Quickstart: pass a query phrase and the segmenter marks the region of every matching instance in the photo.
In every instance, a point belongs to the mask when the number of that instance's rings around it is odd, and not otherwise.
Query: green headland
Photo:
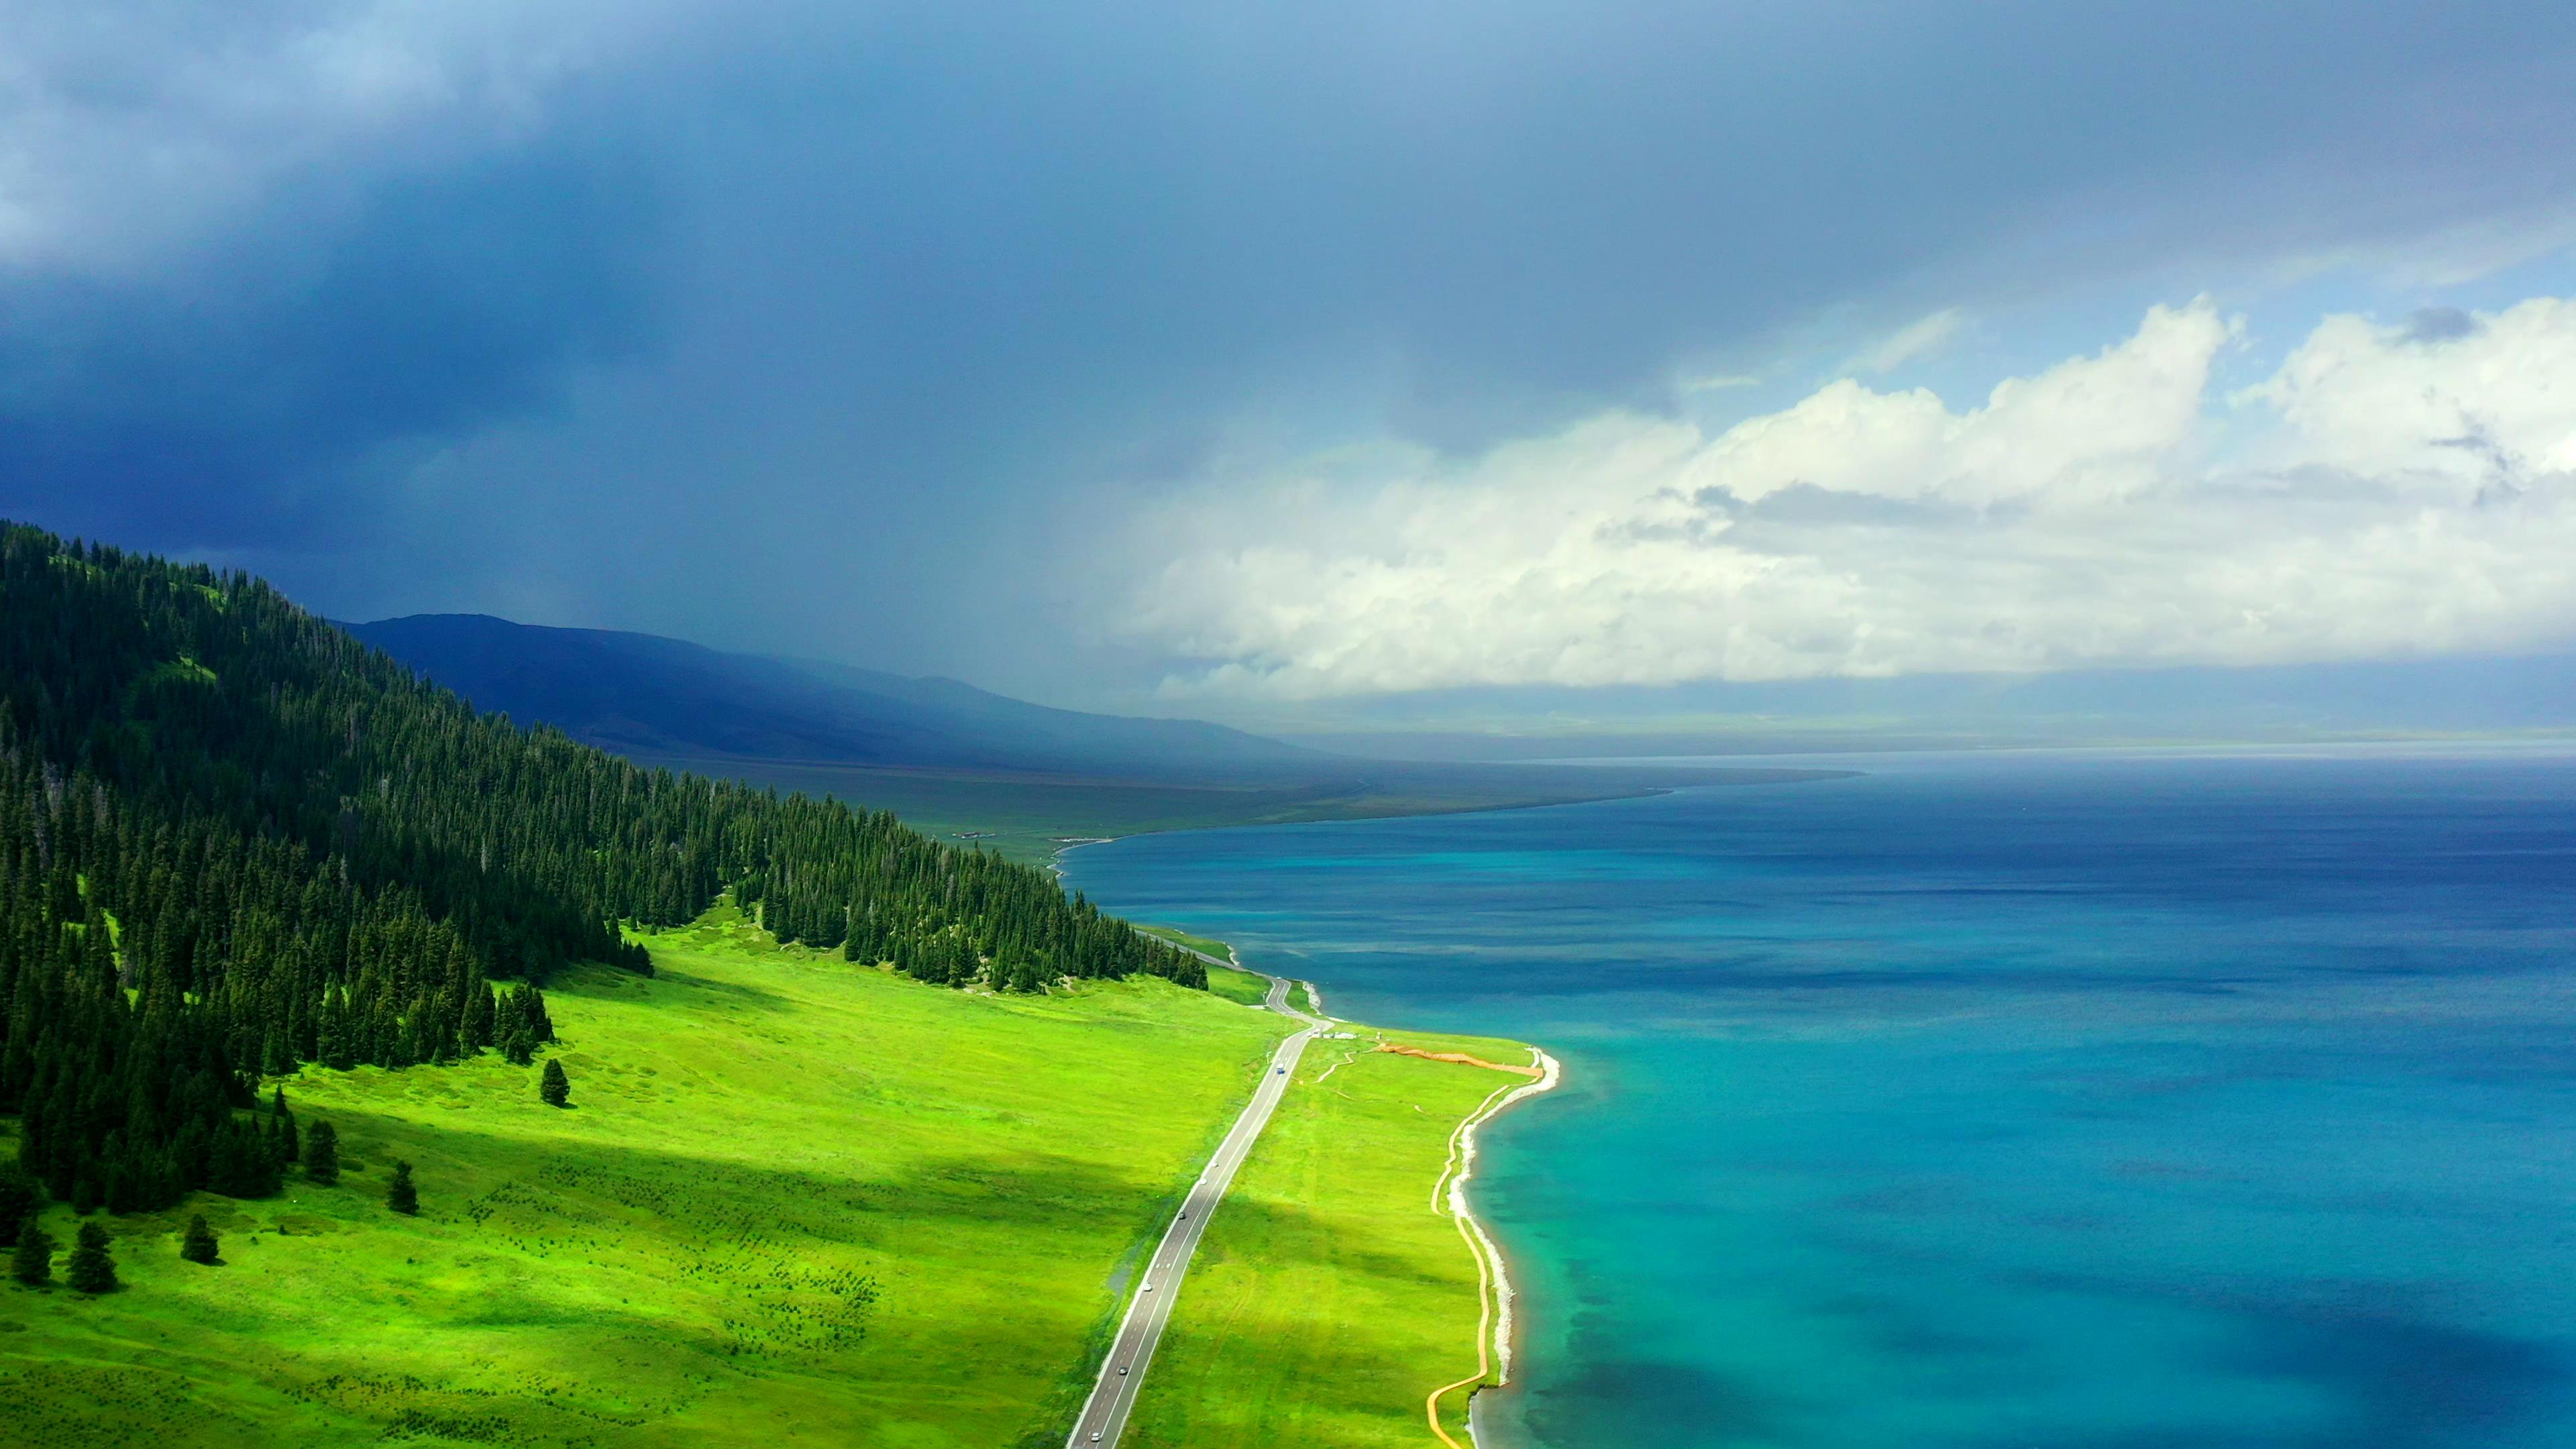
[[[1292,1023],[1254,1006],[1270,988],[1221,942],[1132,926],[1065,892],[1050,872],[825,799],[641,767],[555,733],[480,713],[252,580],[0,526],[0,1249],[0,1442],[11,1446],[692,1445],[1050,1446],[1062,1442],[1154,1242]],[[1462,1119],[1518,1080],[1481,1064],[1377,1053],[1378,1034],[1357,1029],[1313,1049],[1182,1289],[1168,1350],[1147,1382],[1135,1434],[1162,1444],[1431,1443],[1450,1437],[1483,1355],[1481,1268],[1469,1236],[1432,1205]],[[1529,1053],[1505,1043],[1414,1041],[1418,1049],[1511,1064]]]
[[[1091,1379],[1138,1262],[1288,1024],[1153,977],[1085,984],[1040,996],[938,990],[771,938],[725,904],[688,929],[642,936],[656,975],[583,967],[548,990],[571,1105],[543,1104],[538,1070],[488,1053],[452,1068],[306,1070],[282,1081],[302,1131],[328,1121],[340,1136],[341,1181],[323,1188],[297,1170],[274,1199],[195,1194],[167,1210],[108,1218],[120,1290],[0,1287],[0,1389],[15,1445],[318,1445],[1056,1445]],[[1475,1257],[1432,1201],[1459,1121],[1516,1077],[1374,1050],[1380,1032],[1319,1042],[1211,1227],[1141,1401],[1130,1443],[1173,1446],[1430,1445],[1423,1395],[1476,1369],[1480,1303]],[[1404,1045],[1519,1063],[1529,1054],[1509,1042],[1393,1034]],[[222,1262],[205,1268],[178,1256],[186,1222],[200,1213],[220,1237]],[[402,1217],[382,1201],[393,1162],[412,1162],[422,1210]],[[65,1245],[83,1219],[57,1204],[38,1221]],[[1463,1390],[1444,1399],[1445,1421],[1463,1443]]]

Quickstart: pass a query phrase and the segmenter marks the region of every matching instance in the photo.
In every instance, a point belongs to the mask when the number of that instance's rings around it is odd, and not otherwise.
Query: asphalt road
[[[1119,1440],[1177,1296],[1182,1277],[1212,1214],[1281,1098],[1309,1042],[1327,1023],[1287,1006],[1288,981],[1272,976],[1267,1008],[1306,1023],[1305,1028],[1286,1039],[1274,1052],[1255,1094],[1198,1178],[1147,1264],[1140,1290],[1134,1295],[1093,1390],[1067,1441],[1069,1449],[1106,1448]]]

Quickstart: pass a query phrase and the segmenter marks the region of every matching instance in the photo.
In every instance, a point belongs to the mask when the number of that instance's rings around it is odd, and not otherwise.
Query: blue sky
[[[2576,251],[2576,14],[2553,4],[903,6],[309,3],[256,7],[28,0],[0,28],[0,514],[256,570],[338,617],[466,608],[946,674],[1055,701],[1262,718],[1412,690],[2334,661],[2563,649],[2576,612],[2552,552],[2576,539]]]

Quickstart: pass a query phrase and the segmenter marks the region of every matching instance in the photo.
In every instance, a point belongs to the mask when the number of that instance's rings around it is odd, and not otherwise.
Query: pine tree
[[[353,1020],[342,991],[326,988],[317,1023],[316,1057],[326,1066],[335,1070],[348,1070],[354,1067],[362,1054],[359,1038],[359,1023]]]
[[[180,1256],[187,1261],[209,1266],[215,1265],[218,1261],[219,1249],[218,1240],[201,1213],[192,1216],[185,1233],[180,1250]]]
[[[67,1281],[74,1290],[89,1294],[103,1294],[118,1286],[109,1246],[110,1240],[103,1223],[93,1220],[83,1223],[67,1265]]]
[[[285,1164],[297,1161],[300,1155],[297,1125],[293,1114],[288,1108],[282,1087],[277,1087],[274,1093],[272,1106],[273,1118],[277,1128],[276,1161]]]
[[[0,1163],[0,1246],[14,1246],[22,1225],[31,1221],[41,1202],[40,1187],[23,1168],[14,1163]]]
[[[318,1121],[306,1138],[305,1163],[308,1180],[323,1186],[335,1185],[339,1178],[336,1129],[328,1121]]]
[[[549,1058],[541,1077],[540,1090],[541,1099],[548,1105],[559,1108],[568,1106],[569,1081],[558,1059]]]
[[[496,1009],[493,996],[488,986],[477,980],[470,984],[466,995],[459,1031],[461,1049],[469,1053],[475,1052],[492,1042],[495,1027]]]
[[[542,1043],[555,1040],[555,1033],[542,991],[532,983],[518,993],[529,1029],[535,1041]]]
[[[412,1165],[406,1161],[397,1161],[388,1187],[386,1200],[389,1208],[398,1214],[415,1215],[418,1211],[418,1199],[412,1176]]]
[[[779,938],[899,966],[925,982],[1017,987],[1145,973],[1203,987],[1197,959],[1139,934],[1035,868],[920,837],[889,813],[634,765],[545,730],[482,714],[253,580],[0,524],[0,1113],[17,1115],[21,1162],[53,1199],[114,1213],[168,1208],[198,1189],[267,1196],[300,1143],[290,1114],[257,1111],[256,1084],[318,1061],[332,1069],[436,1063],[506,1039],[522,1064],[555,1035],[541,987],[551,972],[585,959],[650,971],[650,955],[619,932],[687,924],[719,901],[765,920]],[[983,956],[1024,969],[988,974]]]
[[[21,1284],[32,1287],[42,1285],[50,1280],[54,1240],[36,1222],[30,1221],[22,1226],[12,1257],[12,1276]]]

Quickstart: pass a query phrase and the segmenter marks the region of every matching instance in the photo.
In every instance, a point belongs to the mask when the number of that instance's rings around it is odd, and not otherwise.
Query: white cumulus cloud
[[[1164,564],[1130,590],[1122,618],[1131,638],[1187,661],[1174,690],[1313,696],[1484,684],[1603,685],[2191,663],[2258,664],[2548,646],[2576,631],[2576,304],[2542,297],[2500,312],[2394,326],[2330,316],[2259,386],[2213,397],[2212,368],[2237,331],[2210,301],[2153,309],[2125,341],[1994,388],[1982,405],[1956,410],[1928,391],[1881,392],[1849,380],[1712,436],[1674,419],[1616,412],[1460,461],[1393,444],[1259,474],[1205,479],[1134,520]]]

